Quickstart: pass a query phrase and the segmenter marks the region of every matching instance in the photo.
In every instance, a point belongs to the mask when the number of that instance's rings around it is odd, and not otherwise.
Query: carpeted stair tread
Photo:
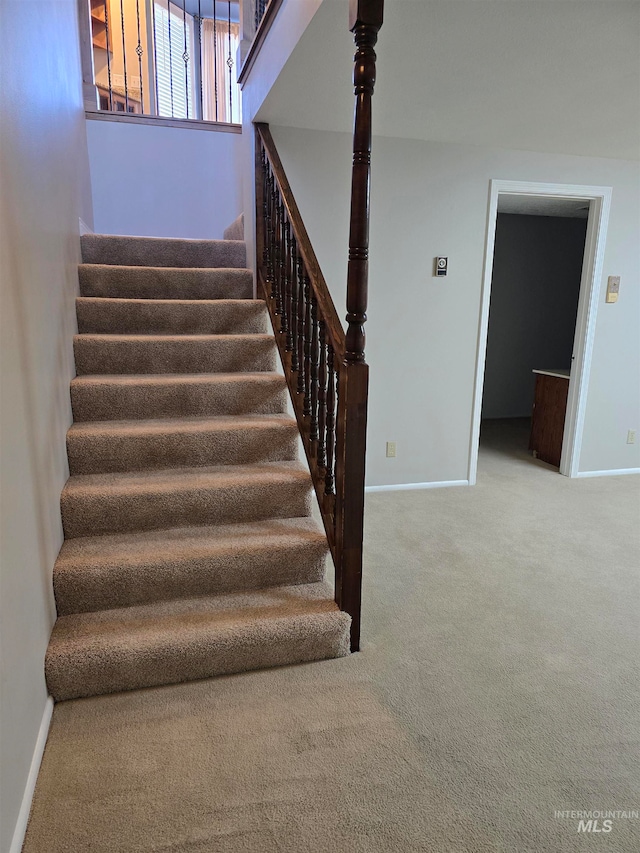
[[[208,269],[204,268],[137,266],[130,266],[111,264],[81,264],[79,268],[80,295],[84,297],[187,300],[253,299],[253,276],[251,270],[243,268],[224,267]]]
[[[85,264],[97,264],[139,266],[202,268],[246,268],[246,249],[244,241],[232,240],[209,240],[141,237],[131,236],[88,234],[81,237],[81,245],[82,259]]]
[[[276,366],[276,348],[273,336],[268,334],[184,335],[75,335],[74,348],[77,375],[97,374],[180,373],[194,373],[274,371]]]
[[[249,299],[134,299],[124,298],[78,297],[76,303],[79,333],[84,334],[258,334],[268,332],[268,315],[264,301]]]
[[[134,533],[84,537],[65,541],[54,567],[54,587],[59,615],[87,611],[104,610],[178,598],[273,586],[318,582],[323,578],[328,547],[325,535],[310,517],[284,519],[271,519],[252,523],[167,529]]]
[[[151,420],[92,421],[73,424],[66,435],[70,474],[121,472],[150,468],[187,467],[221,465],[237,465],[298,459],[298,429],[295,420],[285,414],[253,415],[179,418],[170,418]]]
[[[64,616],[57,619],[46,655],[45,667],[48,689],[56,700],[60,700],[204,678],[225,674],[348,655],[350,617],[337,609],[330,588],[323,583],[288,586],[156,603],[149,605]]]
[[[262,520],[271,517],[302,517],[310,514],[310,497],[311,483],[308,470],[298,462],[280,462],[253,465],[166,469],[123,473],[76,475],[70,477],[62,491],[61,506],[65,538],[200,524],[219,524]]]
[[[148,374],[93,375],[76,377],[71,383],[71,397],[74,421],[138,419],[182,417],[219,414],[232,415],[279,413],[286,411],[286,381],[281,374],[266,371],[255,373],[244,372],[207,374]]]

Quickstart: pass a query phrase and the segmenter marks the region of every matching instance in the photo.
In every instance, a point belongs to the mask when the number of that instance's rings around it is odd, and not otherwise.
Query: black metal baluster
[[[139,63],[140,97],[140,105],[141,113],[144,113],[143,79],[142,58],[144,52],[141,43],[140,15],[139,6],[139,0],[136,0],[137,37],[137,43],[136,52],[138,56]],[[105,6],[107,1],[109,0],[105,0]]]
[[[299,290],[298,279],[298,254],[297,243],[294,235],[292,235],[291,242],[291,322],[290,326],[291,336],[291,370],[296,373],[299,367],[298,354],[298,294]]]
[[[290,322],[291,300],[290,258],[291,242],[291,227],[287,216],[285,223],[283,241],[284,254],[283,277],[283,320],[282,331],[285,335],[285,351],[291,351],[292,346]]]
[[[272,299],[275,298],[275,277],[274,246],[274,210],[273,201],[274,191],[273,187],[274,183],[274,178],[268,163],[268,188],[267,192],[268,214],[268,244],[269,248],[268,265],[267,273],[269,286],[269,292]]]
[[[335,443],[336,435],[335,431],[336,421],[336,374],[334,366],[334,349],[329,341],[327,347],[327,370],[328,374],[326,408],[326,458],[325,481],[325,495],[333,495],[335,491]]]
[[[261,144],[261,161],[263,184],[263,249],[262,266],[267,285],[269,281],[269,241],[270,237],[269,230],[269,205],[268,201],[269,195],[269,187],[268,170],[266,154],[263,146]]]
[[[186,118],[190,118],[189,101],[189,84],[188,65],[190,57],[188,52],[187,41],[186,9],[186,0],[183,0],[183,24],[184,46],[184,51],[182,56],[185,68],[185,84],[186,106]]]
[[[105,38],[107,61],[108,90],[109,102],[109,110],[113,112],[113,94],[112,87],[111,64],[111,49],[109,31],[109,22],[108,1],[105,0],[104,10],[105,12]]]
[[[286,245],[285,222],[285,207],[280,192],[278,193],[279,203],[279,218],[280,228],[279,232],[278,255],[279,272],[278,275],[278,300],[280,311],[280,333],[286,333],[286,325],[287,323],[285,311],[285,265]]]
[[[126,53],[125,28],[124,8],[123,0],[120,0],[122,35],[123,58],[123,62],[125,101],[125,112],[129,113],[128,92],[127,72]]]
[[[217,40],[217,18],[215,4],[215,0],[214,0],[213,13],[214,50],[214,87],[215,109],[215,120],[218,121],[218,85]]]
[[[312,327],[311,334],[310,369],[311,401],[310,441],[317,441],[318,437],[318,385],[319,363],[319,327],[317,313],[317,298],[312,294],[311,303],[311,325]]]
[[[227,62],[229,78],[229,112],[228,121],[233,123],[233,111],[232,88],[232,70],[234,62],[231,51],[231,0],[228,0],[228,51]]]
[[[312,319],[311,298],[310,281],[308,276],[305,271],[304,282],[305,305],[304,340],[304,398],[303,413],[305,417],[311,417],[311,340],[312,330],[311,332]]]
[[[201,0],[198,0],[198,53],[199,61],[198,65],[199,73],[199,89],[200,111],[200,119],[204,121],[203,94],[203,61],[202,38]]]
[[[170,0],[167,0],[168,26],[169,59],[170,94],[170,98],[171,116],[174,117],[174,102],[173,79],[172,45],[171,30],[171,17]]]
[[[317,463],[320,468],[326,467],[326,433],[327,379],[327,367],[326,336],[325,321],[319,320],[319,358],[318,391],[318,436]]]
[[[275,305],[275,313],[280,315],[282,310],[280,291],[280,256],[281,232],[280,207],[277,187],[274,180],[274,200],[275,222],[274,245],[274,283]]]
[[[297,264],[298,290],[299,297],[298,304],[297,347],[298,370],[297,385],[297,394],[304,394],[305,386],[304,334],[306,313],[306,301],[304,265],[303,259],[299,255]]]

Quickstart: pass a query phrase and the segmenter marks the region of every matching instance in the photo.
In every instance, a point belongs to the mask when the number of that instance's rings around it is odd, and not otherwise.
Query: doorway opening
[[[481,316],[480,322],[469,473],[469,484],[475,483],[480,440],[490,452],[500,452],[522,459],[537,457],[550,464],[567,476],[577,476],[593,338],[611,193],[610,188],[491,181]]]

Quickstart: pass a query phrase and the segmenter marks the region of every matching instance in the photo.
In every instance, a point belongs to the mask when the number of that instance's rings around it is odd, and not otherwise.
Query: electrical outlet
[[[635,444],[636,436],[636,430],[634,429],[629,429],[627,435],[627,444]]]
[[[386,444],[386,458],[396,458],[396,442],[392,441],[388,441]]]

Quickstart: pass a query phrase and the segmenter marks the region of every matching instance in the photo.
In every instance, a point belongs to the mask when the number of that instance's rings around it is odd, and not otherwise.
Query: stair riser
[[[167,267],[195,267],[202,268],[229,267],[242,268],[246,267],[246,250],[244,242],[238,241],[203,240],[184,240],[96,235],[84,235],[81,239],[82,259],[85,264],[98,264]]]
[[[177,379],[175,385],[160,384],[124,385],[119,383],[90,385],[72,384],[71,389],[72,410],[75,421],[142,419],[218,415],[272,414],[286,412],[286,392],[283,381],[264,381],[180,383]]]
[[[177,486],[171,490],[149,488],[131,489],[126,492],[113,489],[102,492],[76,493],[63,490],[61,502],[63,525],[65,538],[189,526],[247,522],[275,518],[305,517],[310,514],[310,482],[303,477],[288,481],[264,484],[237,485],[230,488],[197,487],[197,483],[188,488]]]
[[[208,678],[233,673],[343,656],[349,653],[348,639],[350,620],[346,613],[332,612],[266,621],[264,625],[235,631],[218,631],[210,636],[204,629],[181,641],[162,644],[151,637],[143,654],[126,646],[92,649],[92,654],[70,648],[66,653],[48,654],[45,663],[46,678],[49,691],[56,701]]]
[[[187,431],[161,434],[115,435],[88,436],[70,433],[67,438],[68,459],[71,474],[85,474],[119,472],[163,468],[253,464],[262,462],[291,461],[297,458],[297,429],[294,424],[293,428],[273,428],[249,429],[225,432],[218,430],[207,432]]]
[[[197,339],[145,340],[141,337],[110,340],[106,337],[97,338],[78,336],[73,343],[77,375],[100,374],[140,374],[244,372],[274,371],[276,367],[275,341],[269,336],[256,336],[243,337],[223,336],[212,339],[204,337]]]
[[[84,334],[263,334],[268,333],[266,308],[264,303],[247,299],[230,302],[223,300],[209,302],[195,301],[190,302],[172,301],[109,299],[88,299],[80,298],[76,301],[79,333]]]
[[[62,615],[140,605],[177,598],[217,594],[282,585],[312,583],[320,582],[324,575],[327,547],[326,540],[319,540],[278,547],[272,550],[240,547],[223,554],[185,555],[181,558],[154,563],[140,562],[134,564],[103,566],[92,564],[78,566],[76,570],[54,572],[54,586],[58,614]]]
[[[160,267],[134,267],[102,265],[79,265],[80,294],[84,297],[184,300],[253,299],[253,279],[251,271],[243,269],[164,269]]]

